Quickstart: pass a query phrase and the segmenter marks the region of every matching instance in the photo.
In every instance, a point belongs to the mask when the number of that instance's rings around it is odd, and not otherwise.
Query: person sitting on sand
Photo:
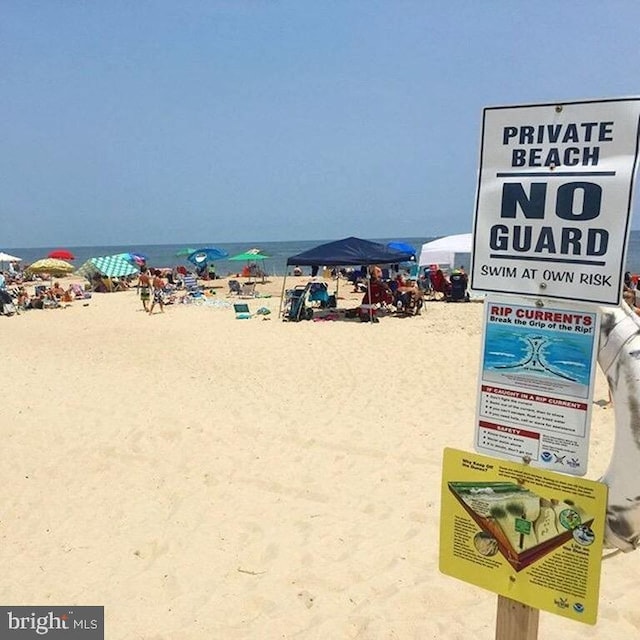
[[[16,302],[16,306],[21,309],[25,309],[29,307],[30,300],[29,296],[24,287],[20,286],[17,290]]]
[[[125,291],[130,287],[127,281],[121,278],[116,278],[111,279],[112,290],[118,292]]]
[[[431,273],[431,280],[432,290],[436,293],[440,293],[445,295],[443,296],[448,296],[450,293],[450,284],[443,272],[442,269],[438,269],[433,273]]]
[[[370,281],[368,286],[364,293],[363,299],[361,304],[365,305],[372,304],[390,304],[393,300],[393,294],[389,286],[382,280],[382,270],[377,266],[375,265],[370,268]]]
[[[407,280],[401,273],[396,278],[396,291],[394,301],[397,311],[418,315],[423,305],[423,294],[419,287],[412,282]]]
[[[62,288],[59,282],[55,282],[48,292],[48,297],[53,300],[59,301],[63,299],[65,292],[64,288]]]
[[[30,298],[25,308],[28,309],[43,309],[44,305],[45,293],[42,291],[38,291]]]
[[[626,304],[633,310],[636,315],[640,316],[640,309],[636,305],[635,291],[625,289],[623,292],[623,299]]]
[[[70,284],[67,290],[65,290],[61,298],[62,301],[66,303],[70,303],[76,299],[76,296],[73,284]]]

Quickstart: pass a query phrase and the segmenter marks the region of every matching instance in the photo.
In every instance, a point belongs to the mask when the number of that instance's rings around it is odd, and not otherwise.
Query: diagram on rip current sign
[[[583,476],[586,471],[589,426],[597,344],[597,314],[587,311],[540,310],[522,305],[490,303],[487,306],[477,421],[476,450],[514,460],[529,459],[535,465]]]

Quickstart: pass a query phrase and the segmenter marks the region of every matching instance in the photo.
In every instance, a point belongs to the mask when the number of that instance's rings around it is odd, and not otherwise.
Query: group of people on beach
[[[156,305],[160,308],[160,312],[164,314],[164,304],[165,290],[167,283],[163,277],[162,272],[158,269],[150,269],[145,266],[141,269],[138,281],[138,288],[144,311],[151,315]]]
[[[19,311],[34,309],[40,309],[61,307],[69,304],[76,300],[84,299],[90,296],[80,284],[72,283],[65,289],[58,281],[54,281],[51,286],[41,285],[36,286],[32,295],[28,293],[24,285],[21,285],[13,289],[10,294],[13,302]]]

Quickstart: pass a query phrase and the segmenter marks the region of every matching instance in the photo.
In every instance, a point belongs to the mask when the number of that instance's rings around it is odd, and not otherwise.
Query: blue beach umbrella
[[[415,260],[416,249],[412,246],[406,243],[398,241],[393,241],[386,244],[387,247],[391,249],[405,253],[409,253],[413,254]]]
[[[195,248],[189,247],[185,247],[187,248],[182,248],[177,251],[175,255],[178,257],[186,257],[197,251]]]
[[[229,254],[224,250],[214,247],[208,247],[206,248],[202,248],[195,251],[187,257],[188,261],[197,266],[201,266],[209,262],[221,259],[227,258]]]
[[[121,259],[133,265],[140,266],[146,262],[147,258],[144,254],[136,253],[130,253],[127,252],[123,253],[115,254],[109,257]]]
[[[134,252],[130,254],[132,259],[135,264],[139,266],[146,263],[148,259],[146,255],[136,252]]]

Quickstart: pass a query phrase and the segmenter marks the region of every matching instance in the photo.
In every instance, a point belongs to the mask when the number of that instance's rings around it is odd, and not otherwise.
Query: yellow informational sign
[[[607,486],[601,483],[538,469],[522,464],[448,448],[444,450],[440,538],[440,569],[443,573],[538,609],[547,611],[586,623],[596,624],[607,495]]]

